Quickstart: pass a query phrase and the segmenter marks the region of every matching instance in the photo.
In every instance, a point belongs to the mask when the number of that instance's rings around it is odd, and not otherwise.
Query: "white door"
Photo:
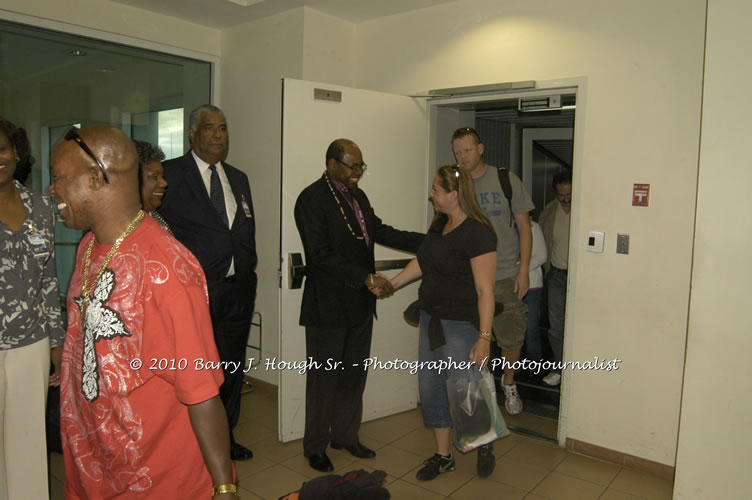
[[[291,79],[283,79],[283,106],[281,208],[281,266],[279,360],[289,363],[306,361],[304,328],[298,325],[303,288],[291,289],[289,266],[292,254],[304,254],[292,211],[298,194],[321,176],[325,169],[325,153],[330,141],[339,138],[349,138],[359,145],[368,168],[358,186],[367,193],[376,213],[385,223],[401,229],[425,232],[426,226],[428,179],[427,160],[428,122],[425,102],[407,97]],[[416,283],[377,303],[378,319],[374,324],[371,355],[384,363],[397,360],[417,361],[417,329],[404,323],[401,312],[418,296]],[[370,368],[364,397],[363,420],[370,420],[415,408],[417,404],[417,376],[406,369]],[[279,439],[285,442],[303,437],[305,417],[305,376],[292,369],[279,370],[278,413]],[[411,255],[376,245],[376,263],[400,259],[410,259]],[[341,102],[314,98],[314,89],[341,92]],[[397,270],[384,272],[392,277]]]

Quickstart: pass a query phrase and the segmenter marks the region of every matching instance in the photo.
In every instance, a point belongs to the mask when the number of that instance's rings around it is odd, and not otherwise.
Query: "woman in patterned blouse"
[[[31,192],[13,177],[15,173],[26,174],[33,161],[25,131],[0,117],[0,432],[4,437],[0,442],[0,498],[47,498],[47,455],[45,433],[45,404],[48,385],[60,385],[59,372],[64,334],[60,312],[54,253],[54,215],[51,201],[39,193]],[[54,374],[49,376],[50,359],[56,368]]]

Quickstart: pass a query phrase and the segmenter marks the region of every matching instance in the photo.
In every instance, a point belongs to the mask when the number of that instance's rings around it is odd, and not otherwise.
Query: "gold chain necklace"
[[[135,218],[129,223],[124,232],[119,235],[113,246],[108,253],[102,265],[99,270],[95,279],[92,283],[88,283],[89,274],[91,259],[91,255],[95,239],[95,236],[90,240],[85,257],[82,288],[81,293],[82,305],[81,307],[82,321],[85,326],[86,320],[86,313],[89,303],[89,297],[92,291],[102,276],[107,266],[118,249],[123,240],[133,232],[138,225],[144,218],[144,212],[140,209]]]
[[[354,237],[358,240],[364,240],[364,236],[357,236],[354,232],[346,216],[342,206],[338,198],[335,193],[333,188],[327,175],[325,173],[325,178],[328,186],[338,206],[346,224],[353,237]],[[362,213],[359,214],[361,221],[363,218]]]

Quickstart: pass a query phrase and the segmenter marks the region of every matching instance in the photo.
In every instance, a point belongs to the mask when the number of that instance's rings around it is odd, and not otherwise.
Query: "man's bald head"
[[[79,134],[82,139],[89,147],[105,168],[108,177],[135,177],[138,167],[138,158],[135,146],[130,138],[120,129],[105,125],[97,125],[79,130]],[[86,154],[82,148],[82,154]]]
[[[325,158],[325,162],[328,164],[330,159],[342,161],[345,152],[345,148],[349,146],[357,148],[358,146],[351,140],[344,138],[340,138],[332,141],[327,149]]]
[[[119,129],[103,125],[98,125],[75,131],[76,135],[70,133],[56,145],[51,156],[51,165],[53,181],[48,191],[54,196],[67,226],[79,229],[92,229],[98,224],[106,224],[109,219],[116,218],[122,213],[129,213],[141,206],[138,190],[138,160],[135,147],[130,139]]]

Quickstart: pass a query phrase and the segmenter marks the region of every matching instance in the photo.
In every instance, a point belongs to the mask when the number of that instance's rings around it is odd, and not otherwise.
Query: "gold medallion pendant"
[[[90,241],[86,253],[83,274],[83,280],[80,301],[80,307],[83,327],[86,327],[86,312],[88,308],[91,293],[101,278],[105,270],[124,239],[132,233],[144,218],[144,212],[139,210],[135,218],[131,221],[123,232],[119,235],[110,251],[108,253],[94,280],[90,284],[88,281],[91,259],[91,255],[95,239],[94,236]]]

